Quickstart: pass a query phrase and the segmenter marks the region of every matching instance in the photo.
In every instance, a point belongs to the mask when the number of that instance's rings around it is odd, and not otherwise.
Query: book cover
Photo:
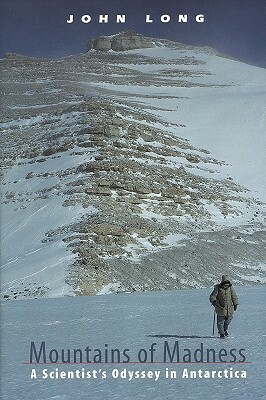
[[[262,375],[266,372],[263,358],[265,282],[265,20],[265,2],[244,0],[129,1],[113,0],[0,0],[1,134],[1,369],[1,399],[6,400],[131,399],[212,399],[218,395],[231,399],[262,399],[265,391]]]

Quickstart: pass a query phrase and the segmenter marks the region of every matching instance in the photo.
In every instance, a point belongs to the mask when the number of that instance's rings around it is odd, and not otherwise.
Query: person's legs
[[[227,332],[228,328],[229,325],[233,318],[233,316],[229,316],[225,318],[224,325],[224,331]]]
[[[225,330],[224,325],[225,321],[225,317],[223,316],[222,316],[217,315],[217,325],[218,331],[220,335],[224,335]]]

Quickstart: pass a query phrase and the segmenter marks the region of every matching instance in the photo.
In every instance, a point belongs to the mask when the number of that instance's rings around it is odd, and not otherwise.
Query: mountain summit
[[[127,30],[120,33],[116,35],[108,36],[100,36],[87,42],[87,49],[88,51],[92,49],[100,51],[107,51],[111,50],[116,51],[123,51],[137,49],[146,48],[150,48],[155,47],[155,43],[153,39],[142,35],[134,31]]]
[[[157,47],[159,48],[162,47],[170,48],[178,50],[187,50],[202,51],[206,52],[210,54],[214,54],[228,58],[234,59],[228,55],[225,55],[208,46],[201,47],[189,45],[184,44],[179,42],[173,41],[166,39],[161,39],[150,37],[145,36],[137,32],[130,30],[126,30],[114,35],[106,36],[98,36],[97,38],[88,40],[87,43],[87,51],[94,50],[106,52],[112,50],[116,52],[120,52],[139,49],[147,49]]]

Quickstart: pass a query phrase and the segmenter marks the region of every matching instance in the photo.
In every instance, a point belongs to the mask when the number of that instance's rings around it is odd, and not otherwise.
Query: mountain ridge
[[[260,114],[263,71],[251,74],[253,67],[208,53],[163,47],[136,49],[124,52],[96,51],[60,59],[6,58],[1,63],[3,80],[1,86],[7,95],[2,107],[1,126],[4,160],[1,210],[4,214],[2,231],[2,296],[8,299],[41,296],[53,296],[194,287],[211,285],[221,268],[240,284],[264,283],[265,256],[261,249],[265,243],[264,207],[261,188],[251,178],[259,178],[262,129]],[[244,167],[250,160],[252,168]]]
[[[200,51],[237,61],[242,62],[241,60],[228,54],[221,52],[210,46],[202,46],[187,44],[180,42],[167,39],[158,38],[146,36],[133,30],[126,30],[113,35],[102,35],[98,36],[94,39],[88,39],[85,54],[92,50],[105,51],[125,51],[144,48],[163,47],[168,47],[180,50],[189,50]],[[29,56],[19,53],[7,52],[3,58],[37,59],[39,60],[52,59],[48,57],[41,57]],[[119,41],[127,43],[124,47],[119,48]],[[68,55],[69,56],[60,57],[60,59],[65,58],[78,56],[78,54]],[[112,42],[116,40],[116,46],[112,49]],[[103,43],[103,46],[100,44]]]
[[[209,46],[202,46],[190,45],[175,41],[166,39],[162,39],[146,36],[132,30],[126,30],[114,35],[103,35],[99,36],[95,39],[92,39],[87,42],[87,51],[93,50],[106,51],[124,51],[144,48],[163,47],[168,47],[180,50],[196,50],[206,52],[210,54],[214,54],[218,56],[227,58],[239,61],[238,59],[227,54],[222,53],[213,48]]]

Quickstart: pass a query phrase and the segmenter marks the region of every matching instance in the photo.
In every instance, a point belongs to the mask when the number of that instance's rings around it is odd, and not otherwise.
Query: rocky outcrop
[[[125,31],[117,35],[111,36],[101,36],[87,42],[87,51],[92,49],[100,51],[107,51],[111,50],[116,51],[124,51],[128,50],[146,48],[151,48],[156,46],[152,38],[146,37],[133,31]]]
[[[111,43],[111,46],[112,50],[117,51],[122,51],[134,49],[146,48],[150,48],[155,47],[155,45],[151,38],[148,38],[134,32],[128,31],[127,32],[123,32],[123,33],[114,37]]]
[[[92,41],[92,43],[93,49],[101,51],[107,51],[111,50],[111,38],[106,36],[100,36]]]

